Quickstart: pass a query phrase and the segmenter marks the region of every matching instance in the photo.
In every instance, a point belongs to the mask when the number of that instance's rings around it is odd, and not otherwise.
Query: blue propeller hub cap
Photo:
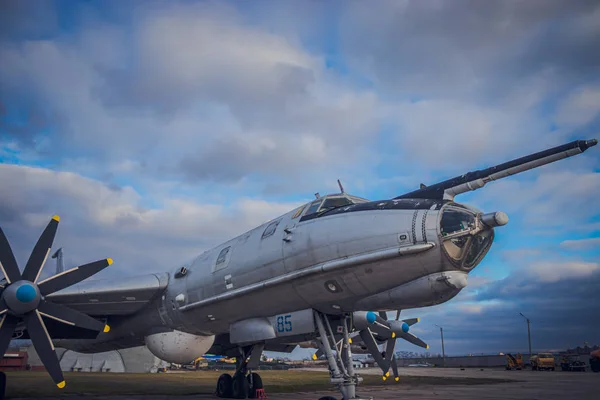
[[[32,285],[26,284],[17,289],[16,294],[17,299],[21,302],[24,303],[28,303],[34,300],[35,299],[37,294],[35,289]]]
[[[402,326],[402,330],[404,333],[408,333],[409,329],[409,325],[405,322],[403,322]]]
[[[367,312],[366,317],[368,323],[373,324],[376,320],[377,315],[373,312]]]

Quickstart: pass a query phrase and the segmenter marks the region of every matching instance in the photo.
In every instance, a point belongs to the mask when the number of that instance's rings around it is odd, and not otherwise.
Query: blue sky
[[[600,55],[595,51],[600,34],[597,1],[467,2],[326,2],[261,1],[251,2],[186,1],[177,2],[7,1],[0,12],[0,178],[0,222],[22,263],[50,214],[64,215],[56,246],[65,246],[66,262],[73,264],[111,255],[123,274],[132,275],[171,268],[204,250],[310,200],[315,192],[335,192],[339,177],[348,192],[372,199],[386,199],[459,174],[574,140],[600,137]],[[449,303],[428,309],[406,311],[406,315],[423,317],[415,331],[439,351],[437,324],[444,325],[449,354],[525,350],[524,324],[517,312],[531,314],[538,347],[550,350],[597,340],[599,307],[581,295],[600,283],[600,156],[596,147],[586,154],[510,178],[457,199],[486,211],[507,211],[510,223],[497,231],[496,241],[485,261],[471,274],[470,286]],[[398,350],[419,350],[410,344],[400,344]]]

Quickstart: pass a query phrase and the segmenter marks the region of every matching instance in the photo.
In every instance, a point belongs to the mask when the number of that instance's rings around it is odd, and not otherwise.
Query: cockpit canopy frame
[[[337,208],[362,203],[368,203],[369,200],[356,196],[345,193],[341,193],[337,194],[330,194],[320,197],[310,203],[307,208],[305,205],[305,210],[300,220],[300,221],[304,221],[315,218],[327,211]]]

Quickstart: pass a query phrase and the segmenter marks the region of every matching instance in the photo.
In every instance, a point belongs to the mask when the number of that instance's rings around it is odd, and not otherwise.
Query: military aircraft
[[[357,399],[356,386],[363,380],[352,369],[351,339],[360,340],[371,352],[385,374],[393,364],[393,350],[380,355],[376,344],[386,342],[391,349],[399,337],[421,346],[426,345],[408,331],[415,320],[387,320],[382,312],[430,306],[448,301],[466,287],[468,274],[483,260],[494,239],[494,228],[507,224],[508,216],[502,212],[484,213],[472,207],[454,201],[456,195],[481,188],[489,182],[579,154],[596,145],[597,139],[575,141],[482,170],[472,172],[386,200],[372,201],[345,193],[340,184],[340,193],[317,197],[312,201],[205,252],[192,261],[161,273],[114,280],[86,280],[112,263],[110,258],[67,270],[40,281],[40,273],[49,254],[60,219],[54,215],[35,245],[23,271],[19,270],[6,236],[0,229],[0,267],[5,276],[0,301],[0,350],[4,353],[12,337],[30,338],[49,374],[60,389],[66,384],[53,346],[91,353],[144,345],[160,359],[175,363],[188,363],[207,353],[236,358],[236,373],[220,375],[217,384],[217,395],[223,398],[253,398],[263,385],[260,377],[255,371],[263,351],[291,351],[300,342],[315,341],[327,359],[332,383],[336,385],[345,399]]]

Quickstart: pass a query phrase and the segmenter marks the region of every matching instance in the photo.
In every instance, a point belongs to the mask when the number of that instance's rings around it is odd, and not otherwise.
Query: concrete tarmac
[[[503,369],[469,369],[461,370],[457,368],[399,368],[399,376],[420,376],[510,379],[518,380],[518,382],[491,384],[463,385],[404,385],[380,387],[359,387],[358,393],[364,398],[378,400],[394,400],[408,398],[423,400],[472,400],[509,399],[513,400],[552,399],[600,400],[600,373],[584,372],[538,371],[523,370],[519,371],[507,371]],[[179,400],[202,399],[218,399],[215,395],[198,393],[184,396],[153,396],[149,395],[139,396],[66,396],[70,400],[82,400],[86,399],[101,400]],[[341,399],[341,395],[334,390],[325,392],[304,392],[279,394],[268,392],[268,382],[264,382],[267,386],[267,395],[270,400],[317,400],[324,396],[332,396],[337,399]],[[364,375],[369,374],[380,375],[380,369],[362,369],[357,371]],[[45,398],[48,400],[56,398]]]

